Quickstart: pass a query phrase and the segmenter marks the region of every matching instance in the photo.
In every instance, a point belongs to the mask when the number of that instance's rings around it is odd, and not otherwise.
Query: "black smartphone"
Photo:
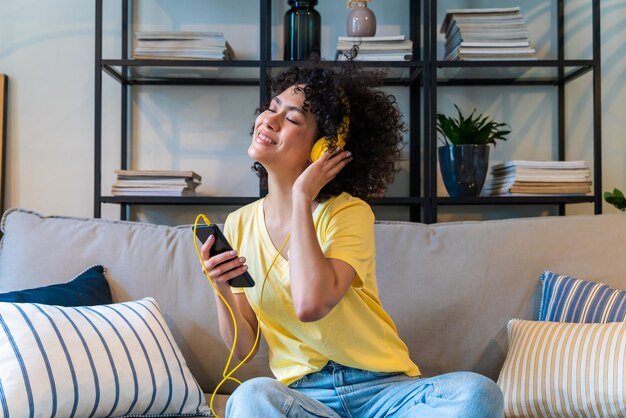
[[[208,225],[205,224],[196,226],[196,236],[203,244],[212,233],[215,237],[215,241],[210,249],[210,256],[212,257],[218,254],[232,250],[232,248],[222,233],[217,225],[213,224]],[[248,272],[248,270],[233,278],[228,281],[229,285],[233,287],[252,287],[256,284]]]

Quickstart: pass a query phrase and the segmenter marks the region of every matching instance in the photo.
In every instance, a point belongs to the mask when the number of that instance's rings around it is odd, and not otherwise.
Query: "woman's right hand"
[[[229,288],[227,281],[245,272],[249,268],[245,264],[246,259],[243,257],[238,257],[236,251],[229,251],[210,257],[210,249],[213,245],[215,241],[215,237],[212,233],[201,247],[201,256],[205,267],[211,278],[214,282],[217,288],[221,291]]]
[[[245,294],[231,292],[227,281],[245,272],[248,268],[243,257],[239,257],[236,251],[229,251],[210,257],[210,250],[215,241],[214,235],[210,235],[201,248],[201,255],[205,268],[214,283],[216,291],[215,295],[217,307],[220,334],[227,347],[233,347],[235,340],[235,335],[238,335],[234,354],[240,359],[248,358],[252,349],[258,350],[258,344],[255,345],[258,323],[254,312],[247,301]],[[235,321],[231,320],[234,316]]]

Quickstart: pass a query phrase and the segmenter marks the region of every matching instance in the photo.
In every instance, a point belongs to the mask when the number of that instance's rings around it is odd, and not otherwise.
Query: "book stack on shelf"
[[[195,195],[195,190],[201,181],[201,176],[192,171],[147,170],[116,170],[117,179],[112,186],[111,194],[115,196],[188,196]]]
[[[233,59],[233,53],[228,43],[225,39],[222,32],[189,32],[146,31],[142,32],[136,32],[136,43],[134,51],[134,59],[180,59],[187,60],[191,59],[212,60],[226,60]]]
[[[483,193],[485,195],[504,195],[517,194],[521,195],[538,194],[542,195],[549,194],[588,194],[591,190],[590,171],[583,161],[540,161],[514,160],[491,166],[491,182],[486,184]]]
[[[345,60],[352,55],[352,48],[356,46],[358,51],[355,60],[370,61],[410,61],[412,58],[412,40],[406,39],[406,35],[396,35],[394,36],[353,37],[348,37],[342,36],[338,37],[336,52],[336,60]]]
[[[510,8],[464,9],[448,10],[441,26],[440,32],[444,34],[446,39],[444,56],[446,60],[536,60],[535,50],[531,47],[528,36],[528,29],[518,6]]]

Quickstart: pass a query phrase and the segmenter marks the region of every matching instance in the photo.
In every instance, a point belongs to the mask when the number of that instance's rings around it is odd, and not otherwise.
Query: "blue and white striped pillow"
[[[150,297],[138,301],[89,307],[65,307],[24,303],[0,303],[0,417],[33,416],[37,417],[170,416],[211,416],[203,393],[188,368],[164,320],[156,301]]]
[[[582,280],[562,275],[558,275],[550,271],[544,271],[541,276],[541,281],[543,285],[539,316],[539,320],[546,321],[582,323],[596,323],[621,322],[626,320],[626,291],[617,290],[604,284]]]

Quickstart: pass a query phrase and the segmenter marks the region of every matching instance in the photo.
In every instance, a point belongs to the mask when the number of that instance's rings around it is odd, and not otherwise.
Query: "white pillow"
[[[626,417],[626,323],[585,324],[519,320],[515,319],[508,322],[509,350],[497,383],[504,394],[505,416],[511,417]]]
[[[89,307],[64,307],[24,303],[0,303],[0,416],[70,417],[105,416],[179,416],[183,415],[210,416],[204,395],[188,368],[164,320],[156,301],[152,298],[146,298],[138,301]]]

